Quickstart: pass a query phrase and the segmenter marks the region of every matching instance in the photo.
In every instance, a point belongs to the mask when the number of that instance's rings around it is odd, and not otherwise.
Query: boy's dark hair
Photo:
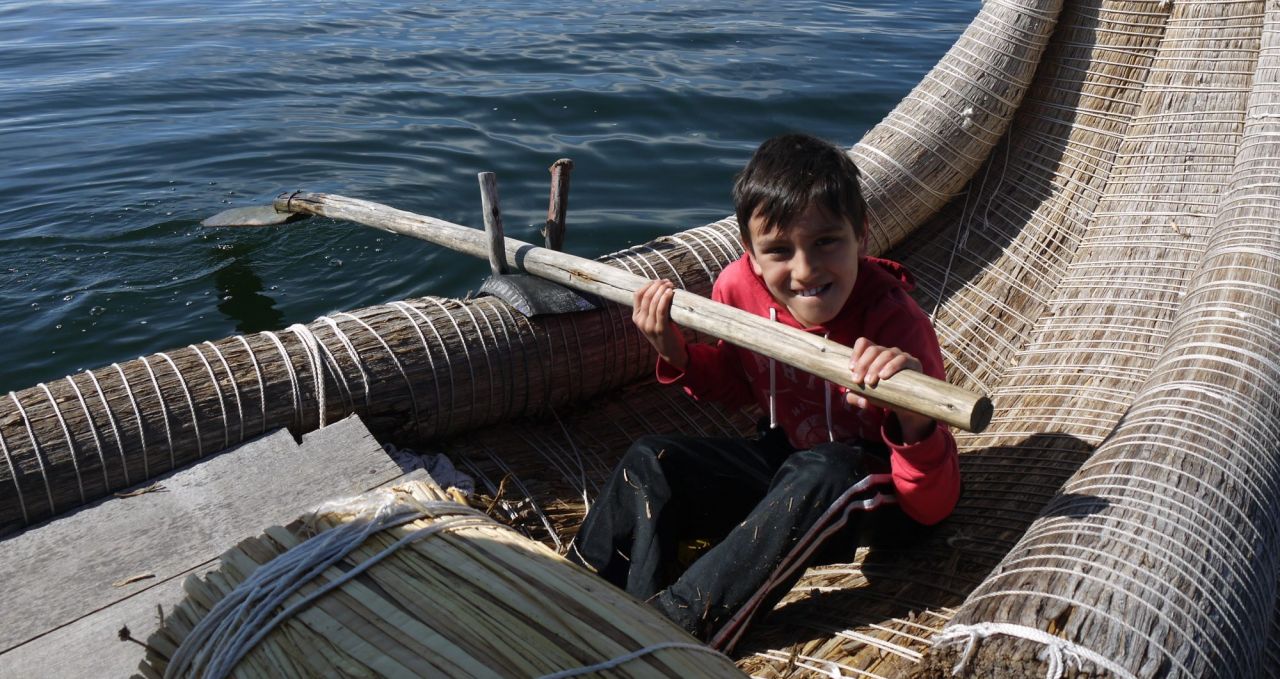
[[[757,212],[765,221],[766,231],[785,227],[812,205],[816,205],[831,215],[848,219],[857,238],[865,236],[864,222],[865,208],[859,185],[859,170],[846,152],[830,142],[805,134],[787,134],[770,138],[760,145],[745,168],[737,176],[733,191],[737,220],[744,243],[751,244],[749,220]]]

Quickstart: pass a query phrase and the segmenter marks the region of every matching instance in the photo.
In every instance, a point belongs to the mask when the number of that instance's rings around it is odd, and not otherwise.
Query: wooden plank
[[[404,475],[355,416],[307,435],[300,446],[283,429],[159,481],[165,490],[111,499],[5,540],[0,551],[0,578],[7,584],[0,594],[0,676],[116,676],[134,671],[143,648],[116,639],[121,625],[128,624],[135,638],[144,639],[157,625],[156,603],[172,606],[180,597],[184,576],[208,567],[222,552],[263,526],[287,522],[324,501],[369,490]],[[119,586],[114,585],[146,573],[149,577]]]
[[[144,642],[159,626],[158,606],[167,612],[183,598],[182,583],[189,574],[205,574],[217,565],[217,560],[211,560],[191,570],[178,574],[130,597],[0,654],[0,679],[15,679],[44,676],[53,677],[124,677],[135,673],[145,654],[145,648],[136,644],[119,640],[118,631],[127,626],[132,637]]]

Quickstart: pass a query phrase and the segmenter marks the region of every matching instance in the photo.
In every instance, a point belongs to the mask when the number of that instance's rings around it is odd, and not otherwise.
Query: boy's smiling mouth
[[[796,291],[795,294],[800,297],[812,297],[817,296],[825,292],[833,286],[830,282],[821,286]]]

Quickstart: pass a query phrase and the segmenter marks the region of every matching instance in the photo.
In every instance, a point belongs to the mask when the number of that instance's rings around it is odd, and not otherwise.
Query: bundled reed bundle
[[[258,677],[301,676],[574,676],[607,670],[613,676],[742,676],[729,659],[701,645],[657,613],[543,547],[499,525],[480,512],[448,500],[444,492],[430,483],[416,482],[323,507],[290,527],[274,527],[225,553],[217,570],[183,583],[188,595],[148,641],[148,656],[140,668],[144,676]]]

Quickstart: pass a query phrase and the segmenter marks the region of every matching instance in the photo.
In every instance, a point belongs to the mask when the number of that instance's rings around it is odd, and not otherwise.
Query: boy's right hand
[[[634,296],[633,322],[644,336],[655,348],[662,359],[674,367],[682,371],[687,367],[688,355],[685,338],[679,327],[670,320],[670,309],[675,290],[674,283],[664,280],[653,280],[637,290]]]

